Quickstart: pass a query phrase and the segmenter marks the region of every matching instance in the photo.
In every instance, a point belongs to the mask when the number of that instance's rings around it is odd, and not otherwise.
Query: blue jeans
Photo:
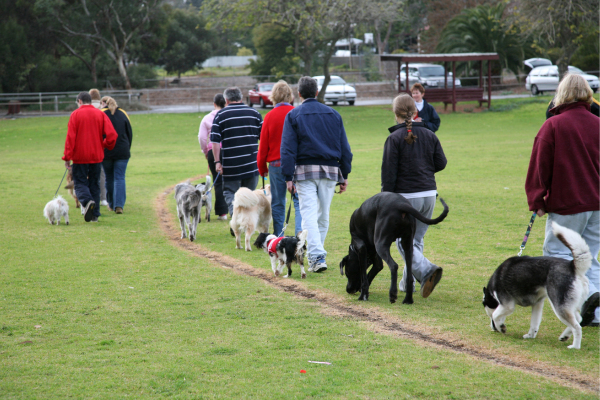
[[[99,185],[101,169],[101,163],[97,163],[93,164],[72,164],[72,170],[76,194],[82,206],[82,211],[89,201],[94,200],[95,204],[93,211],[93,216],[100,217],[100,185]]]
[[[302,229],[308,230],[307,245],[308,258],[310,262],[314,262],[320,259],[325,260],[327,253],[324,248],[324,244],[328,230],[329,224],[329,214],[331,202],[335,191],[336,181],[325,179],[315,179],[311,180],[304,180],[295,182],[299,198],[299,204],[302,217]]]
[[[121,159],[117,160],[109,159],[105,159],[102,164],[106,175],[106,182],[107,200],[111,209],[114,210],[118,207],[124,208],[126,197],[126,190],[125,175],[127,166],[129,159]]]
[[[285,179],[281,171],[281,167],[277,167],[270,165],[269,168],[269,179],[271,187],[272,202],[271,203],[274,233],[277,237],[281,232],[285,223],[286,211],[286,203],[287,187]],[[298,196],[296,194],[293,198],[295,213],[295,229],[292,236],[295,236],[298,232],[302,231],[302,219],[299,206]]]
[[[592,257],[592,261],[591,266],[586,275],[589,281],[589,296],[600,291],[600,265],[598,258],[600,247],[600,211],[592,211],[568,215],[562,215],[554,213],[548,213],[545,232],[545,239],[543,247],[543,256],[549,256],[556,257],[568,260],[572,260],[572,256],[571,252],[552,232],[551,224],[553,221],[580,234],[589,247]],[[595,318],[593,322],[599,322],[600,318],[600,308],[597,308]]]

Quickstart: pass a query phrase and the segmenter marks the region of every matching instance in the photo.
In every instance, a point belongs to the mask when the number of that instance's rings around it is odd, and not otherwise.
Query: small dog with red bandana
[[[306,279],[306,274],[303,263],[306,250],[306,239],[308,234],[308,230],[304,230],[295,237],[288,236],[286,237],[280,237],[267,233],[260,233],[254,244],[258,249],[262,249],[269,254],[274,275],[278,276],[282,273],[284,265],[286,265],[289,273],[283,277],[286,278],[292,276],[292,270],[291,266],[292,262],[296,262],[301,267],[301,278]]]

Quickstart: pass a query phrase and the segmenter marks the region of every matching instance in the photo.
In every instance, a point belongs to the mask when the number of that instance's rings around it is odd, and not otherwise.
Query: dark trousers
[[[95,164],[73,164],[72,167],[73,176],[76,194],[82,206],[85,207],[91,199],[96,203],[93,211],[93,216],[100,216],[100,184],[99,184],[101,169],[101,163],[97,163]]]
[[[215,208],[214,206],[215,215],[220,216],[228,213],[228,207],[223,194],[223,178],[221,174],[218,179],[214,185],[213,193],[215,193]],[[207,159],[210,170],[212,174],[213,182],[217,175],[216,166],[215,167],[214,156],[212,150],[208,150]]]

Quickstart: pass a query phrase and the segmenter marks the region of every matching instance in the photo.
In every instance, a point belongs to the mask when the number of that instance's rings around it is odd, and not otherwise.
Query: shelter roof
[[[468,61],[491,60],[498,60],[500,56],[496,53],[446,53],[428,54],[406,53],[401,53],[399,54],[391,54],[381,55],[381,61],[415,62],[435,62],[458,61]]]

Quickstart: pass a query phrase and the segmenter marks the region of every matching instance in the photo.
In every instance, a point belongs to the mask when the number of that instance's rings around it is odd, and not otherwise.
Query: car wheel
[[[337,101],[333,101],[332,104],[334,106],[335,106],[339,103]]]
[[[347,102],[350,104],[348,105],[352,106],[356,103],[354,102],[356,101],[352,100]]]
[[[263,99],[261,97],[260,100],[260,107],[262,108],[266,108],[266,105]]]
[[[534,96],[539,94],[540,93],[537,86],[536,85],[532,85],[531,88],[531,92],[533,96],[534,94]]]

